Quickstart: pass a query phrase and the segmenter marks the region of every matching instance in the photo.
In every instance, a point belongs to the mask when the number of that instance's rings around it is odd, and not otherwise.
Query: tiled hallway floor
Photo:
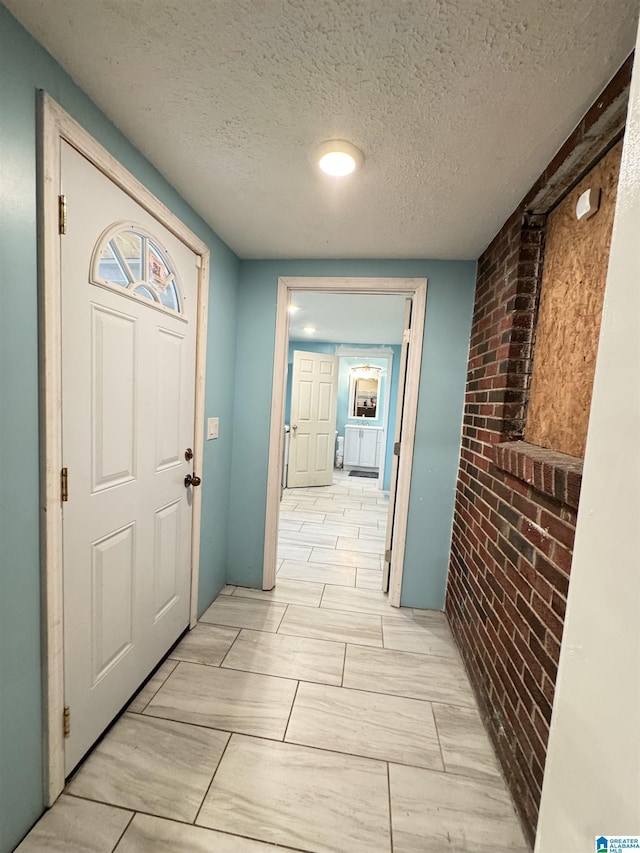
[[[377,490],[377,480],[349,476],[347,471],[339,470],[334,472],[334,484],[326,487],[286,489],[281,500],[278,551],[278,579],[303,580],[340,586],[380,590],[382,585],[382,567],[389,505],[388,494]]]
[[[273,592],[228,587],[203,615],[199,625],[183,639],[72,778],[60,799],[19,847],[20,853],[88,851],[92,853],[176,853],[180,851],[255,853],[278,846],[297,851],[372,853],[425,853],[434,849],[463,853],[514,853],[527,850],[445,617],[438,612],[391,608],[380,590],[355,587],[360,569],[356,556],[354,564],[320,563],[352,572],[349,585],[315,579],[299,580],[280,573]],[[333,545],[314,545],[306,560],[290,560],[296,564],[310,563],[314,548],[360,555],[353,545],[365,525],[353,524],[354,533],[315,533],[337,538]],[[340,548],[339,539],[348,540],[349,548]]]

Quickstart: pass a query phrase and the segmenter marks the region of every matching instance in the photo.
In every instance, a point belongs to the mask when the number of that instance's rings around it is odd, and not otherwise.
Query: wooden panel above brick
[[[525,435],[527,441],[583,458],[586,439],[615,205],[622,145],[619,141],[548,217],[539,315],[536,333],[535,355]],[[589,188],[601,190],[600,209],[591,219],[578,221],[575,214],[577,199]]]

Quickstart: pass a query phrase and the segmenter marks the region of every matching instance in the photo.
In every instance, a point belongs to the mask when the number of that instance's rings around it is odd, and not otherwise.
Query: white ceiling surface
[[[300,311],[290,315],[289,340],[311,340],[336,343],[373,344],[400,344],[402,339],[405,299],[404,295],[376,295],[300,292],[292,295],[292,303],[300,306]],[[303,331],[306,324],[316,328],[316,333],[310,336]]]
[[[397,257],[477,258],[633,47],[638,0],[241,0],[4,0],[5,4],[212,227],[243,258]],[[325,178],[310,161],[314,147],[330,138],[345,138],[364,150],[363,171],[340,181]]]

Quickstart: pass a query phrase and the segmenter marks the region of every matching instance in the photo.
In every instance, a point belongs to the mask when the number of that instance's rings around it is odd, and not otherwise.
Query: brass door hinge
[[[64,738],[68,738],[71,732],[70,711],[70,707],[65,705],[63,713],[63,726]]]
[[[61,502],[68,502],[68,469],[65,467],[61,469]]]
[[[395,442],[394,445],[393,449],[393,453],[394,455],[399,457],[400,456],[400,452],[401,442]]]
[[[67,232],[67,200],[65,195],[59,195],[59,234],[64,236]]]
[[[391,561],[391,549],[386,549],[385,552],[384,557],[384,561],[390,563]]]
[[[411,329],[405,329],[403,332],[403,343],[409,343],[411,339]]]

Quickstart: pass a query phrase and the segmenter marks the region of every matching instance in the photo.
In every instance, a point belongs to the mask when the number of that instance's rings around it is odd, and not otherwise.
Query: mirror
[[[353,418],[365,417],[370,418],[377,418],[377,412],[381,369],[366,365],[359,367],[352,368],[350,378],[350,401],[349,416]]]

